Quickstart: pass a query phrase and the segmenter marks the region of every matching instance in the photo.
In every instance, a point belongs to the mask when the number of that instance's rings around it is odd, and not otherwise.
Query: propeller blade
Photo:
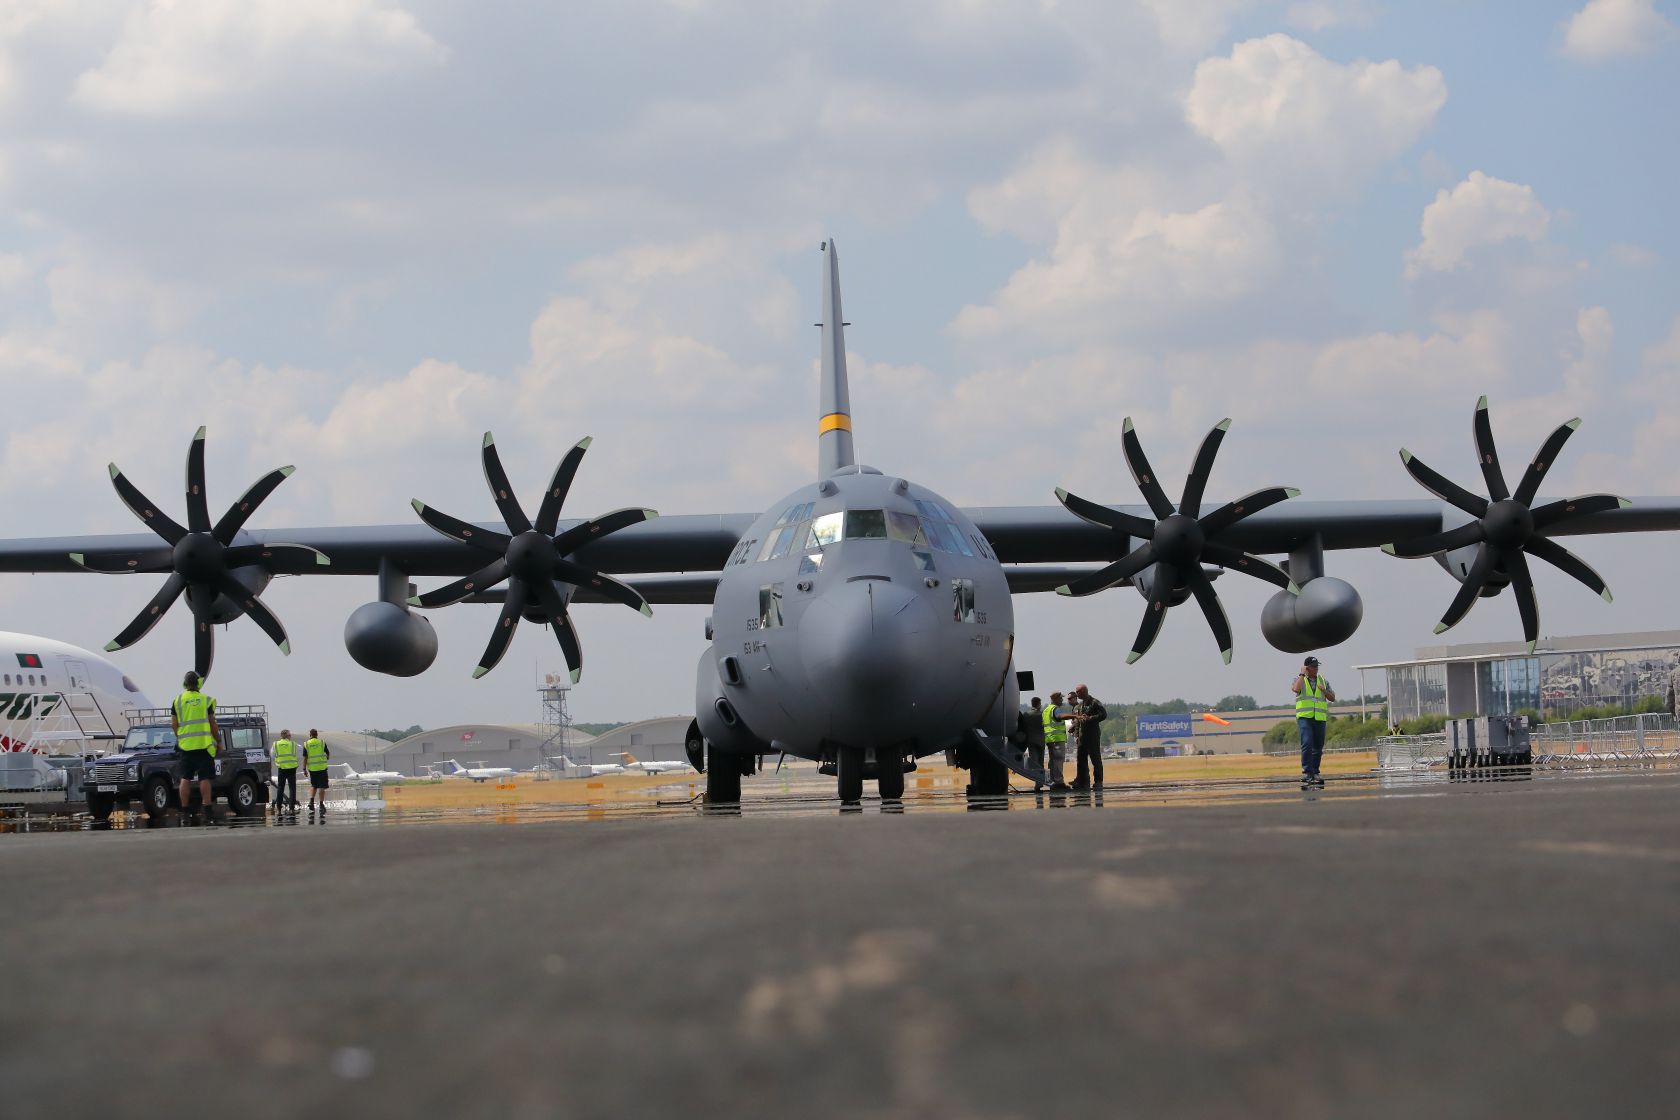
[[[1527,468],[1515,494],[1516,499],[1525,505],[1531,505],[1547,472],[1564,445],[1581,423],[1581,419],[1577,417],[1560,426],[1552,432]]]
[[[1584,561],[1568,549],[1545,537],[1535,536],[1526,543],[1525,548],[1532,555],[1552,565],[1590,588],[1607,602],[1613,601],[1611,593],[1603,578]]]
[[[1485,516],[1489,505],[1486,499],[1470,492],[1431,469],[1407,450],[1402,447],[1400,455],[1407,470],[1415,480],[1427,490],[1442,500],[1477,518]]]
[[[1144,453],[1130,417],[1126,417],[1123,426],[1122,441],[1125,457],[1134,479],[1146,501],[1157,519],[1167,518],[1176,512],[1159,483]]]
[[[1218,449],[1231,423],[1231,418],[1225,418],[1208,433],[1196,454],[1191,471],[1187,478],[1178,510],[1183,515],[1194,518],[1199,517],[1200,506]]]
[[[1453,529],[1403,542],[1385,544],[1381,550],[1391,555],[1403,558],[1420,558],[1434,555],[1485,540],[1485,529],[1480,521],[1474,521]]]
[[[528,600],[526,584],[518,577],[510,577],[503,607],[489,642],[473,674],[473,679],[478,679],[494,669],[508,649],[524,608]]]
[[[556,639],[568,666],[572,685],[577,684],[581,677],[582,661],[581,643],[570,619],[563,595],[555,584],[549,582],[536,587],[538,599],[548,616]]]
[[[212,612],[218,591],[214,588],[203,584],[192,584],[187,587],[187,601],[194,617],[195,669],[201,680],[208,679],[213,664],[215,649],[215,632]]]
[[[185,578],[172,572],[154,597],[116,637],[104,647],[107,652],[114,652],[131,646],[147,634],[182,594],[186,586]]]
[[[1465,617],[1473,606],[1495,567],[1495,553],[1492,547],[1484,543],[1479,547],[1475,559],[1468,570],[1465,579],[1434,632],[1439,634],[1455,625]]]
[[[296,468],[288,465],[269,472],[250,487],[237,503],[228,509],[211,532],[216,540],[225,546],[230,544],[254,511],[283,481],[294,473]]]
[[[409,605],[430,609],[454,604],[476,592],[492,586],[506,578],[508,574],[508,565],[505,559],[497,559],[482,569],[468,576],[427,593],[408,598]]]
[[[135,552],[89,556],[83,553],[69,553],[69,559],[83,569],[101,574],[160,573],[171,571],[173,554],[171,549],[161,548]]]
[[[1167,600],[1161,596],[1149,601],[1137,636],[1127,658],[1127,665],[1133,664],[1145,654],[1155,641],[1160,631],[1169,608]],[[1163,584],[1170,581],[1162,580]]]
[[[1058,587],[1055,592],[1060,595],[1078,597],[1098,592],[1140,572],[1155,562],[1152,546],[1146,543],[1133,552],[1095,572]]]
[[[1539,531],[1569,519],[1629,507],[1632,503],[1627,499],[1607,494],[1592,494],[1557,501],[1531,511],[1535,530]]]
[[[541,503],[535,525],[537,530],[550,537],[554,536],[562,506],[584,455],[592,442],[591,437],[585,437],[566,453],[557,467]]]
[[[639,507],[627,507],[581,523],[554,537],[555,548],[563,556],[571,554],[588,541],[601,538],[628,527],[658,517],[657,511]]]
[[[196,533],[205,533],[211,530],[205,483],[204,448],[206,429],[201,425],[190,443],[186,466],[186,500],[189,530]]]
[[[1068,511],[1088,522],[1135,538],[1148,539],[1153,535],[1155,522],[1115,510],[1072,494],[1064,489],[1056,488],[1055,496]]]
[[[1260,489],[1226,504],[1198,521],[1205,536],[1212,537],[1249,516],[1271,506],[1299,495],[1299,489],[1278,486]]]
[[[1224,663],[1229,664],[1232,658],[1233,648],[1232,633],[1228,619],[1221,602],[1211,582],[1198,566],[1190,575],[1190,588],[1208,623],[1219,646]]]
[[[1509,498],[1510,494],[1498,460],[1497,451],[1491,429],[1487,398],[1484,394],[1479,400],[1473,419],[1473,437],[1477,448],[1480,467],[1491,499],[1497,502]]]
[[[1272,584],[1293,594],[1298,594],[1300,589],[1285,570],[1278,565],[1254,555],[1223,545],[1209,542],[1202,546],[1201,559],[1229,570],[1247,574]]]
[[[532,530],[532,526],[514,494],[502,464],[491,432],[486,432],[483,440],[482,451],[483,470],[498,509],[510,533],[515,535]]]
[[[276,542],[271,544],[238,546],[226,549],[223,554],[223,562],[229,569],[247,566],[259,566],[273,574],[307,574],[321,567],[330,566],[331,560],[325,553],[306,545]]]
[[[424,522],[442,535],[491,553],[504,554],[512,538],[498,531],[485,529],[467,523],[426,505],[415,498],[411,504]]]
[[[622,603],[649,617],[653,614],[651,607],[640,593],[615,578],[592,570],[562,558],[556,563],[554,574],[556,580],[580,587],[587,587],[606,598]]]
[[[1525,554],[1520,549],[1506,554],[1504,563],[1518,607],[1528,651],[1532,653],[1538,638],[1539,624],[1539,611],[1537,597]]]
[[[283,655],[290,656],[289,639],[283,626],[275,615],[246,587],[230,576],[224,576],[216,582],[216,590],[238,605],[241,609],[279,648]]]
[[[124,504],[144,523],[172,546],[186,536],[187,531],[172,519],[164,514],[127,479],[114,462],[108,466],[113,485]]]

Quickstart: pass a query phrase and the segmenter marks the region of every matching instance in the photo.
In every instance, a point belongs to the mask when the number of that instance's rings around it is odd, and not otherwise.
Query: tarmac
[[[1101,799],[1010,797],[1006,811],[972,811],[961,793],[909,795],[897,813],[873,801],[850,813],[815,788],[749,794],[739,815],[710,814],[691,804],[450,814],[329,814],[324,825],[123,829],[0,836],[0,1113],[8,1117],[121,1115],[590,1117],[631,1115],[1019,1117],[1056,1116],[1522,1117],[1672,1116],[1680,1071],[1680,770],[1622,769],[1493,782],[1339,777],[1319,792],[1276,781],[1109,789]]]

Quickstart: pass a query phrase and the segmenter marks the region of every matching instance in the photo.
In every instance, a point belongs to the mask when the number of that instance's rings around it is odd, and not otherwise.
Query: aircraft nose
[[[816,693],[828,701],[832,738],[857,746],[881,745],[910,735],[920,685],[937,666],[936,620],[930,607],[912,591],[884,580],[856,580],[826,591],[809,606],[800,626],[800,652]]]

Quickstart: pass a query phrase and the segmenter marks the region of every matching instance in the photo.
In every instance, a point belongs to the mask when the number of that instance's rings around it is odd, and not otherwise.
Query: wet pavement
[[[1449,782],[1442,776],[1332,779],[1321,792],[1277,780],[1119,784],[1094,797],[971,803],[954,789],[911,790],[902,805],[840,810],[828,778],[749,779],[738,816],[685,804],[688,782],[599,804],[328,813],[325,824],[130,828],[0,836],[0,1041],[0,1116],[176,1113],[208,1108],[244,1115],[604,1116],[629,1114],[1016,1116],[1670,1116],[1680,1079],[1680,770],[1539,773],[1526,781]]]

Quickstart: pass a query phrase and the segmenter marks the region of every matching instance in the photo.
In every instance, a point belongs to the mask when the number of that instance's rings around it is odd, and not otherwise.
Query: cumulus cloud
[[[1233,14],[1246,5],[1249,0],[1143,0],[1143,5],[1154,20],[1163,44],[1171,48],[1185,50],[1199,50],[1208,47],[1224,33]]]
[[[1529,186],[1494,178],[1475,170],[1467,178],[1449,190],[1442,189],[1422,213],[1421,243],[1406,254],[1405,264],[1407,276],[1416,277],[1430,271],[1453,271],[1466,263],[1467,256],[1476,248],[1511,240],[1540,241],[1546,236],[1552,217]]]
[[[1320,55],[1309,46],[1282,33],[1238,43],[1228,55],[1200,62],[1184,106],[1190,127],[1219,147],[1234,165],[1259,180],[1283,182],[1316,193],[1346,189],[1363,176],[1409,149],[1426,131],[1448,98],[1442,73],[1433,66],[1403,67],[1398,61],[1337,63]]]
[[[1649,52],[1674,39],[1676,27],[1654,7],[1653,0],[1591,0],[1588,4],[1570,18],[1565,26],[1564,52],[1579,60],[1594,62]]]
[[[212,106],[270,84],[298,87],[306,75],[376,73],[401,63],[440,61],[446,52],[401,5],[390,0],[154,0],[132,13],[101,65],[82,74],[76,84],[75,99],[94,110],[140,115],[159,115]]]

